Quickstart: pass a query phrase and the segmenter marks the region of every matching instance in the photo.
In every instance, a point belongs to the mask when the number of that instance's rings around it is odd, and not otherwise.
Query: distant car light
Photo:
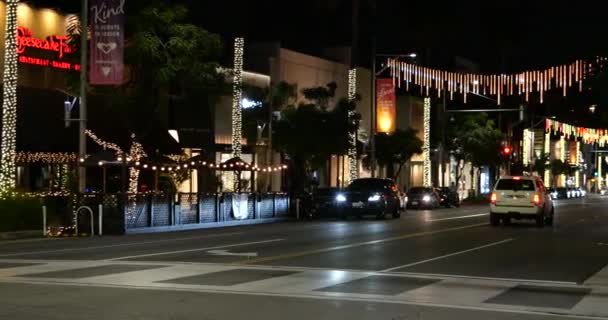
[[[491,196],[490,200],[491,204],[496,204],[497,200],[497,193],[495,192],[494,191],[491,195]]]
[[[344,202],[346,201],[346,197],[342,194],[338,194],[336,197],[336,201],[339,202]]]
[[[377,194],[375,194],[373,195],[369,197],[368,196],[368,201],[371,202],[375,202],[380,200],[381,199],[381,195]]]
[[[429,202],[431,199],[432,198],[428,195],[424,195],[422,199],[424,202]]]

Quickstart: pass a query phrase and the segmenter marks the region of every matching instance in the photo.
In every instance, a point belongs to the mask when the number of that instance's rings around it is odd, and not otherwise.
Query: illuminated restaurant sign
[[[54,35],[50,36],[45,39],[34,38],[31,30],[25,27],[17,27],[17,52],[19,55],[18,61],[21,63],[59,69],[80,71],[80,65],[75,63],[55,60],[51,59],[27,56],[23,55],[28,48],[57,53],[59,59],[63,58],[65,54],[71,54],[75,52],[75,48],[67,43],[68,37],[64,36]]]
[[[43,39],[34,38],[31,30],[25,27],[17,27],[17,53],[22,54],[26,48],[34,48],[47,51],[52,51],[57,52],[59,58],[63,58],[64,53],[69,54],[75,52],[74,48],[67,44],[68,37],[66,36],[53,35]]]

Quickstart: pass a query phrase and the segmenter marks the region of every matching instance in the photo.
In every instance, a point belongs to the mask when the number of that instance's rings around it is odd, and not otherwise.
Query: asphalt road
[[[475,206],[452,209],[409,211],[397,220],[355,219],[280,223],[195,231],[115,237],[0,242],[0,319],[349,319],[519,319],[608,318],[608,199],[589,198],[556,202],[555,226],[537,229],[531,221],[514,221],[510,226],[490,227],[487,206]]]

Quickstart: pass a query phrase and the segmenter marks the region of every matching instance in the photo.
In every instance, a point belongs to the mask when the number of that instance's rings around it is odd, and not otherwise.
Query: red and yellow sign
[[[391,133],[395,131],[396,127],[396,97],[393,79],[377,79],[376,86],[377,90],[376,91],[376,131],[382,133]]]
[[[71,54],[75,52],[75,49],[67,43],[68,37],[64,36],[54,35],[50,36],[45,39],[34,38],[31,30],[25,27],[17,27],[17,52],[19,55],[18,61],[21,63],[58,69],[78,71],[80,70],[80,65],[75,63],[45,58],[28,56],[24,55],[26,49],[30,48],[50,52],[56,52],[59,59],[63,59],[65,54]]]

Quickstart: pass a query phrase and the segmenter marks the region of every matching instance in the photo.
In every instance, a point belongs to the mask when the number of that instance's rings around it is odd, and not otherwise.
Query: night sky
[[[359,65],[368,65],[372,30],[376,27],[378,53],[401,53],[418,52],[424,65],[440,67],[446,66],[453,56],[461,56],[478,63],[484,72],[510,72],[568,62],[576,58],[585,58],[597,55],[608,55],[608,18],[605,10],[600,8],[601,1],[570,1],[560,0],[546,1],[520,0],[498,1],[434,1],[376,0],[376,18],[374,20],[370,4],[373,0],[360,0],[359,32]],[[205,0],[179,0],[191,8],[191,21],[229,39],[236,35],[244,35],[248,42],[281,40],[285,47],[313,54],[317,54],[322,46],[349,45],[351,40],[352,1],[344,0],[275,1],[269,0],[242,1],[234,0],[209,1]],[[79,10],[79,1],[40,0],[32,2],[40,6],[58,7],[71,12]],[[135,0],[126,0],[128,5],[133,5]],[[143,0],[137,0],[138,6]]]

